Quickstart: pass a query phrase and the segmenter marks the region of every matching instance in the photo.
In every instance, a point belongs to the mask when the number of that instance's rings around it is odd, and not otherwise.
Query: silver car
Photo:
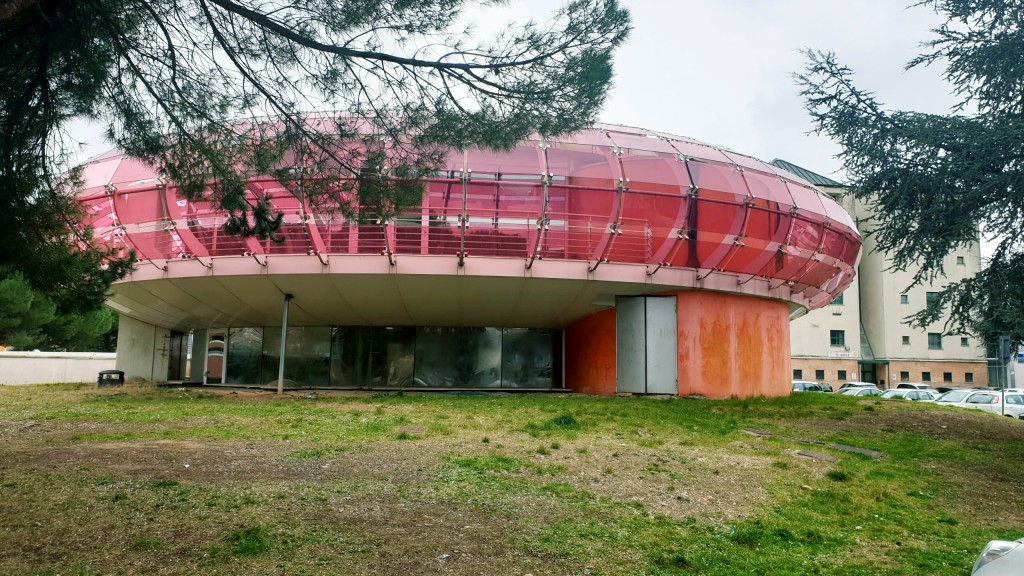
[[[871,387],[852,387],[839,390],[836,394],[851,396],[878,396],[882,394],[881,390],[873,386]]]
[[[972,576],[1019,576],[1024,573],[1024,538],[1016,541],[1005,541],[995,540],[988,543],[979,556],[972,570]]]
[[[976,391],[969,389],[952,389],[940,395],[935,401],[937,405],[954,405],[952,406],[962,405],[962,403],[969,395]]]
[[[881,394],[881,398],[898,398],[915,401],[934,402],[936,396],[931,391],[911,388],[909,389],[893,389],[885,391]]]

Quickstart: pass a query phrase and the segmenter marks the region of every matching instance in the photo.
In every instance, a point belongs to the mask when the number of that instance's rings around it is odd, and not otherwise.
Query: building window
[[[929,372],[922,372],[922,382],[930,382],[931,380],[931,373]]]
[[[968,383],[972,383],[974,382],[973,373],[967,372],[969,373],[965,373],[965,382]]]
[[[951,382],[953,381],[953,377],[951,372],[944,372],[943,375],[943,381],[946,382]]]
[[[903,336],[902,337],[902,344],[905,345],[910,345],[910,337],[906,335],[905,335]]]
[[[901,371],[900,374],[900,381],[904,382],[908,382],[910,377],[909,376],[909,371]]]
[[[900,304],[909,304],[909,298],[907,294],[901,294],[900,297]]]
[[[802,380],[803,378],[802,369],[794,369],[793,372],[793,379],[796,380]]]
[[[845,347],[845,331],[841,330],[830,330],[830,347]]]
[[[931,306],[939,301],[940,293],[936,292],[926,292],[926,305]]]
[[[843,293],[841,293],[832,301],[832,305],[843,305],[844,303],[844,297]]]
[[[941,333],[928,333],[928,348],[934,350],[942,350],[942,337]]]
[[[820,370],[815,370],[815,379],[821,381],[819,380],[824,380],[825,376],[825,371],[822,369],[818,369]]]
[[[961,266],[965,265],[965,260],[963,256],[957,256],[956,259],[956,264]]]
[[[961,337],[961,346],[964,347],[968,347],[969,345],[969,341],[967,337]]]
[[[845,370],[838,370],[837,379],[841,381],[846,381],[847,379],[847,371]]]

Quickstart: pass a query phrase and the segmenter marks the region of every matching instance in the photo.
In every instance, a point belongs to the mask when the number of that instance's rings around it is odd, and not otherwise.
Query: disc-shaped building
[[[862,240],[848,214],[831,198],[794,175],[744,155],[685,138],[633,128],[603,125],[560,139],[525,141],[510,152],[451,151],[445,169],[427,180],[422,204],[387,222],[357,223],[312,209],[293,190],[270,177],[252,177],[247,184],[252,201],[265,196],[285,215],[278,242],[224,234],[225,214],[209,202],[187,200],[149,166],[113,151],[87,165],[80,200],[96,235],[108,244],[134,250],[140,262],[132,273],[113,285],[109,305],[119,312],[118,365],[128,376],[158,381],[190,379],[210,384],[277,385],[281,349],[285,350],[284,385],[301,387],[569,389],[590,394],[649,393],[726,397],[790,393],[790,317],[827,304],[852,282]],[[285,308],[288,328],[281,344]]]

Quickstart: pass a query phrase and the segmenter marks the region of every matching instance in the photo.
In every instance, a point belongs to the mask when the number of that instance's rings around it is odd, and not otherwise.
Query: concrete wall
[[[680,396],[698,395],[715,399],[789,395],[791,390],[789,307],[784,302],[752,297],[704,291],[686,291],[673,294],[677,300],[677,358],[678,392]],[[610,308],[571,325],[565,332],[565,387],[581,393],[613,396],[616,392],[616,310]]]
[[[679,396],[698,395],[713,399],[740,398],[756,396],[785,396],[791,393],[791,360],[789,306],[784,302],[752,297],[700,291],[678,292],[677,307]]]
[[[80,382],[97,382],[98,371],[115,369],[115,354],[109,353],[34,352],[0,352],[0,385],[11,385]]]
[[[119,319],[116,369],[124,372],[126,380],[142,380],[152,382],[167,382],[170,330],[142,322],[123,315]]]
[[[565,387],[582,394],[613,396],[616,392],[616,310],[612,308],[597,313],[577,322],[565,330]]]

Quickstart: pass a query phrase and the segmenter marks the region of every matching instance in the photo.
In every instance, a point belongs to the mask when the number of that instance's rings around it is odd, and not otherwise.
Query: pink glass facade
[[[834,200],[793,175],[755,159],[683,138],[618,126],[602,126],[553,141],[528,140],[511,152],[468,151],[450,153],[446,170],[428,179],[423,204],[384,224],[358,225],[332,215],[315,213],[282,184],[270,178],[252,178],[248,185],[252,201],[267,196],[284,216],[280,243],[223,234],[225,215],[209,202],[184,200],[172,183],[162,184],[151,167],[113,152],[97,159],[84,170],[86,185],[78,197],[97,236],[110,245],[135,251],[139,259],[165,269],[169,261],[198,260],[209,269],[221,257],[266,259],[281,255],[317,255],[324,264],[333,255],[377,255],[390,259],[414,255],[447,256],[462,261],[475,258],[519,259],[528,269],[538,260],[587,261],[590,272],[607,263],[645,266],[649,276],[663,269],[690,269],[699,277],[721,273],[736,275],[738,284],[756,278],[785,287],[810,309],[824,306],[852,282],[861,240],[851,219]]]

